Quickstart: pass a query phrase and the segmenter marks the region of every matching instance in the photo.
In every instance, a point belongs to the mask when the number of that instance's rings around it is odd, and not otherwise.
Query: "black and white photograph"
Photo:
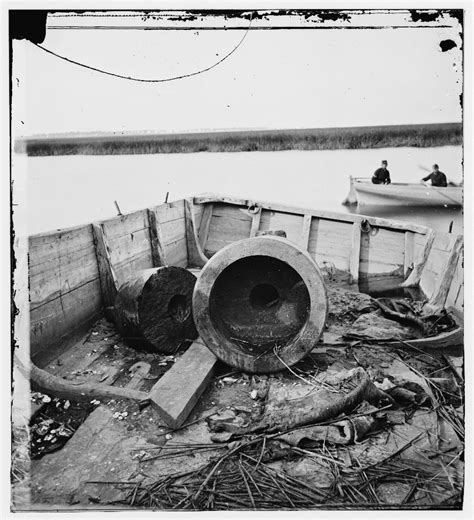
[[[264,7],[256,2],[116,3],[4,2],[5,99],[4,128],[8,126],[4,178],[10,196],[4,249],[11,249],[3,271],[12,278],[6,296],[5,370],[12,384],[4,390],[8,408],[3,423],[8,468],[9,512],[124,513],[311,511],[443,512],[443,518],[471,518],[473,503],[469,442],[471,346],[470,292],[471,215],[472,119],[465,106],[472,107],[472,7],[471,3],[374,2],[311,2],[298,7],[287,1]]]

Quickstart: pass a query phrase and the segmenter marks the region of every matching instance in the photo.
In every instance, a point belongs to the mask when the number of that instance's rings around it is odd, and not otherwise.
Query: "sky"
[[[14,41],[13,70],[13,121],[17,136],[79,132],[169,132],[226,129],[331,127],[456,122],[462,117],[459,101],[462,75],[459,26],[454,28],[410,28],[398,29],[256,30],[210,31],[76,30],[66,29],[48,30],[43,46],[71,59],[116,73],[144,78],[162,78],[189,73],[210,66],[231,51],[245,35],[244,41],[228,59],[208,72],[189,78],[158,84],[139,83],[102,75],[56,58],[27,41]],[[439,41],[452,38],[458,47],[441,53]],[[115,23],[111,17],[102,23]]]

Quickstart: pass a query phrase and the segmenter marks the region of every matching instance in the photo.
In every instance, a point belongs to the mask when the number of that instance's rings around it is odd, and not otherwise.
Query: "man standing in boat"
[[[428,175],[422,179],[422,182],[427,182],[425,181],[431,180],[431,185],[437,187],[447,187],[447,178],[445,174],[439,170],[439,166],[435,163],[433,166],[433,171]]]
[[[377,169],[374,173],[372,177],[372,183],[375,184],[387,184],[387,185],[391,183],[390,174],[387,168],[388,164],[386,160],[382,160],[381,167]]]

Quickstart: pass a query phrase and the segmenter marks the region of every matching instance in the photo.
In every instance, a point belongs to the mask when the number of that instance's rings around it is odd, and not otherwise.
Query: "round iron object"
[[[115,302],[115,321],[120,332],[129,345],[136,348],[165,353],[174,353],[182,341],[195,339],[197,335],[192,313],[192,298],[196,277],[186,269],[174,266],[147,269],[134,273],[131,278],[120,287]]]
[[[282,237],[263,236],[238,241],[228,245],[216,253],[203,268],[194,289],[193,298],[193,313],[196,326],[201,338],[210,350],[221,360],[233,367],[252,373],[267,373],[281,370],[296,363],[312,350],[318,341],[326,323],[328,308],[326,288],[320,270],[309,254]]]

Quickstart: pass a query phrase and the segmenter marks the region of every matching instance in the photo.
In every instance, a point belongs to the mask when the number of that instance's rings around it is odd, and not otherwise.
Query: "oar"
[[[453,205],[459,206],[459,202],[453,199],[447,195],[442,191],[446,188],[438,188],[434,186],[427,186],[430,188],[434,190],[453,203],[455,204]]]
[[[423,170],[431,173],[432,170],[429,168],[423,165],[419,164],[418,163],[418,168],[422,169]]]
[[[456,205],[456,206],[459,205],[458,202],[447,195],[442,191],[443,187],[441,190],[434,186],[428,186],[431,188],[436,191],[444,197]],[[418,168],[422,169],[422,170],[431,172],[432,170],[423,165],[419,164],[418,163]],[[459,185],[455,183],[450,182],[449,184],[453,185],[455,187],[459,187]]]

